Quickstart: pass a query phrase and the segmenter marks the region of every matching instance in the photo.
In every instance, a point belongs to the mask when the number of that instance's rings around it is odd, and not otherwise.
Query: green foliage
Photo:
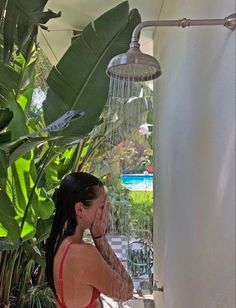
[[[143,173],[148,165],[151,164],[152,160],[153,152],[148,143],[145,144],[139,141],[145,137],[141,136],[140,136],[138,141],[137,139],[125,140],[119,147],[119,156],[121,168],[122,173],[127,173],[134,174]]]
[[[4,151],[0,149],[0,178],[6,178],[7,174],[7,163],[8,165],[7,157],[6,153]],[[1,187],[1,182],[0,185]]]
[[[4,191],[0,190],[0,198],[1,202],[0,211],[2,225],[0,230],[1,234],[0,232],[1,237],[5,237],[8,235],[11,241],[14,243],[17,241],[20,235],[20,229],[15,219],[16,213],[15,209],[13,206],[11,201],[8,196]],[[9,233],[8,230],[12,230]]]
[[[13,115],[12,111],[11,111],[7,108],[2,108],[4,109],[0,109],[0,131],[2,130],[9,124],[13,117]]]
[[[49,287],[43,286],[34,286],[27,290],[27,291],[23,308],[46,308],[44,307],[50,308],[54,308],[55,306],[55,301],[56,303],[55,297],[52,291]]]
[[[118,182],[117,182],[112,184],[111,182],[109,186],[108,185],[109,199],[111,204],[111,208],[109,222],[108,231],[112,233],[121,234],[127,234],[131,227],[131,210],[130,212],[132,202],[129,194],[129,190],[128,190],[122,185]]]
[[[111,204],[111,211],[109,221],[108,231],[112,233],[121,234],[130,234],[131,230],[142,237],[145,234],[149,232],[152,234],[153,230],[153,192],[147,191],[131,191],[125,188],[119,181],[115,182],[106,180],[110,184],[107,184],[108,190],[109,199]]]
[[[45,238],[45,229],[39,228],[38,220],[50,217],[54,208],[51,201],[42,189],[37,186],[42,175],[43,166],[46,162],[47,158],[39,165],[40,169],[36,171],[35,160],[38,152],[38,147],[52,138],[44,137],[29,137],[30,128],[28,117],[35,80],[35,64],[36,56],[34,42],[37,27],[36,22],[32,31],[28,28],[22,29],[23,12],[18,10],[24,9],[24,5],[28,2],[28,6],[24,13],[33,15],[38,12],[39,5],[45,1],[11,1],[3,3],[1,0],[0,11],[1,17],[0,34],[0,124],[3,131],[0,135],[0,204],[0,249],[2,253],[0,271],[0,287],[1,301],[7,306],[13,289],[17,286],[19,294],[18,300],[20,304],[22,294],[29,283],[36,263],[41,264],[42,270],[44,265],[37,250],[41,244],[40,239]],[[27,30],[28,37],[22,40],[14,34],[22,35]],[[6,14],[4,19],[1,19],[6,8]],[[32,240],[37,233],[37,242]],[[24,25],[31,23],[30,17]],[[16,307],[22,307],[18,303]]]
[[[65,55],[51,73],[48,79],[49,87],[47,98],[44,104],[44,119],[38,114],[30,113],[36,74],[35,67],[38,54],[35,50],[35,41],[38,27],[52,17],[58,17],[50,11],[43,14],[43,8],[48,0],[10,0],[0,2],[1,25],[3,25],[3,37],[0,32],[0,106],[2,111],[1,126],[4,130],[0,135],[0,204],[4,203],[0,213],[0,248],[3,252],[0,270],[1,283],[0,287],[1,299],[5,305],[9,305],[9,298],[13,289],[17,290],[16,307],[22,307],[25,300],[26,291],[30,285],[41,284],[44,280],[43,242],[49,234],[53,215],[54,206],[50,198],[53,191],[60,181],[61,177],[72,170],[85,167],[88,162],[105,139],[100,139],[93,127],[100,125],[99,118],[105,104],[108,87],[108,78],[105,74],[105,68],[107,63],[112,56],[127,49],[133,29],[140,21],[140,17],[136,9],[129,12],[128,2],[124,2],[97,19],[94,23],[86,27],[82,35],[74,42]],[[60,122],[56,133],[51,131],[51,125],[67,112],[78,110],[85,112],[84,118],[79,118],[72,122],[73,118]],[[41,302],[34,292],[35,303]],[[6,7],[6,18],[2,19],[3,11]],[[49,303],[45,306],[50,307]]]
[[[141,192],[143,191],[131,191],[130,194],[132,207],[131,208],[131,212],[132,222],[134,229],[140,229],[149,230],[152,234],[153,232],[153,192],[147,191]]]
[[[16,89],[20,78],[20,74],[17,72],[11,67],[7,66],[0,62],[0,76],[4,76],[4,78],[0,78],[0,106],[1,108],[8,107],[9,107],[9,102],[14,99],[14,94],[13,90]],[[1,46],[0,44],[0,53],[1,51]]]
[[[14,49],[14,45],[18,45],[18,52],[27,53],[27,49],[32,43],[36,41],[39,26],[44,29],[48,28],[42,24],[47,23],[50,19],[60,17],[60,12],[56,14],[50,10],[43,12],[44,8],[48,1],[49,0],[9,0],[3,2],[0,7],[0,13],[1,17],[5,8],[6,10],[5,18],[2,20],[3,24],[3,63],[9,63]]]
[[[46,81],[50,72],[52,68],[52,65],[46,56],[41,48],[38,48],[37,53],[38,51],[38,59],[36,63],[36,72],[35,85],[36,89],[38,87],[44,92],[46,92],[48,89],[48,85]]]
[[[52,70],[48,78],[49,89],[46,100],[43,105],[45,122],[48,124],[58,118],[68,110],[78,109],[84,112],[84,116],[67,127],[64,132],[64,135],[79,136],[86,136],[95,126],[106,102],[107,98],[109,83],[109,79],[105,72],[107,64],[112,57],[127,50],[133,29],[140,21],[140,16],[136,8],[129,13],[129,9],[128,2],[124,2],[104,14],[88,25],[74,42],[56,66]]]
[[[60,140],[54,140],[50,143],[45,143],[50,139],[46,137],[35,137],[29,136],[30,130],[37,127],[37,120],[28,122],[27,113],[30,107],[35,75],[35,58],[36,54],[32,54],[30,49],[26,58],[20,54],[15,56],[15,61],[10,62],[12,70],[18,77],[10,86],[9,90],[12,94],[12,99],[4,98],[13,114],[13,118],[7,128],[11,133],[12,141],[0,144],[1,156],[1,163],[8,162],[9,166],[7,172],[7,182],[2,184],[2,190],[6,192],[15,210],[15,219],[20,228],[20,237],[24,240],[32,238],[35,234],[37,222],[39,218],[47,219],[52,213],[53,207],[50,202],[47,194],[43,188],[45,183],[47,189],[53,189],[58,183],[59,177],[77,166],[71,164],[74,154],[74,148],[69,144],[80,141],[72,138],[76,127],[76,136],[85,136],[96,123],[106,100],[105,95],[108,84],[107,77],[99,78],[103,71],[105,76],[105,64],[113,54],[124,50],[128,45],[133,28],[141,20],[136,9],[129,14],[127,1],[106,13],[94,22],[95,28],[91,24],[87,26],[82,34],[72,45],[57,66],[61,76],[60,81],[54,68],[49,77],[49,93],[44,105],[44,113],[45,119],[55,120],[55,115],[61,105],[65,112],[75,107],[85,111],[85,117],[74,121],[67,128],[60,130],[55,133],[60,136]],[[51,100],[52,95],[56,96],[58,90],[66,87],[67,83],[72,77],[74,90],[69,95],[64,103],[58,106],[58,101]],[[77,53],[81,54],[81,60],[85,56],[83,47],[89,45],[95,50],[92,54],[86,53],[86,59],[90,63],[84,68],[84,61],[74,61],[74,57]],[[100,82],[97,96],[97,104],[90,105],[90,96],[96,80]],[[81,142],[75,158],[79,161],[86,144]],[[107,30],[107,24],[108,20],[117,20],[116,27]],[[0,223],[0,236],[6,236],[6,230]],[[65,159],[67,148],[73,149],[69,159]],[[14,238],[10,236],[11,229],[7,229],[8,239]],[[96,148],[89,146],[89,155]],[[49,131],[50,120],[48,126],[41,131]],[[52,113],[48,112],[49,106],[54,108]],[[35,146],[45,146],[40,150]],[[104,35],[108,30],[108,34],[104,40]],[[100,38],[96,43],[95,37]],[[62,159],[66,164],[61,165]],[[3,169],[3,176],[7,171]],[[86,153],[85,158],[90,156]],[[2,67],[7,67],[2,63]]]
[[[96,139],[101,140],[105,140],[97,148],[93,153],[92,160],[90,156],[89,164],[87,164],[87,170],[95,174],[100,177],[108,175],[114,178],[118,177],[120,174],[129,173],[143,173],[148,165],[152,164],[153,151],[149,144],[148,140],[143,136],[136,132],[134,132],[131,134],[125,135],[127,138],[117,146],[109,149],[107,149],[105,144],[107,139],[103,136],[107,133],[102,134],[100,131],[97,136],[90,139],[89,140],[92,144],[96,144]],[[135,126],[134,130],[138,128]],[[109,127],[106,132],[109,131]]]

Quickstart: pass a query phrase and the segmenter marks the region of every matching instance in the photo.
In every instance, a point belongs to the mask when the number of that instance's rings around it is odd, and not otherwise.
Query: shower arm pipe
[[[199,19],[193,20],[185,18],[177,20],[168,20],[150,21],[146,21],[141,23],[137,25],[133,32],[130,47],[138,47],[139,36],[142,29],[146,27],[181,27],[183,28],[191,26],[209,26],[222,25],[226,27],[231,30],[234,30],[236,27],[236,13],[234,13],[223,19]]]

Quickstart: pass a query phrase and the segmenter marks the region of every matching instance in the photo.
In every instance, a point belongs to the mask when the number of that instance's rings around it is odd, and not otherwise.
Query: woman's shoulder
[[[66,262],[66,267],[71,270],[71,274],[75,274],[80,279],[82,279],[82,277],[89,269],[90,271],[91,265],[93,268],[93,264],[97,264],[98,260],[100,259],[96,248],[94,245],[87,243],[80,243],[82,244],[73,243],[70,248],[70,249]]]
[[[93,244],[89,243],[71,243],[70,252],[70,258],[77,258],[78,256],[82,257],[85,256],[85,257],[87,256],[96,254],[97,250],[95,246]]]

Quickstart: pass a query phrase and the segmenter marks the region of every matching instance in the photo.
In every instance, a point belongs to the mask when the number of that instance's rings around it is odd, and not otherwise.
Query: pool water
[[[123,174],[121,177],[121,181],[129,190],[136,191],[153,191],[153,174]]]

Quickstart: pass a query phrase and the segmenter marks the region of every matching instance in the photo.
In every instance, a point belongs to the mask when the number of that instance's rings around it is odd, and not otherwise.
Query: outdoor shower
[[[161,75],[161,68],[157,60],[153,57],[149,55],[142,53],[139,48],[140,44],[138,43],[141,30],[146,27],[171,27],[175,26],[184,28],[191,26],[207,26],[222,25],[226,27],[231,30],[234,30],[236,27],[236,12],[223,19],[207,19],[193,20],[184,18],[179,20],[169,20],[151,21],[147,21],[143,22],[136,26],[133,32],[130,45],[130,49],[125,53],[118,55],[111,59],[109,63],[106,71],[110,78],[134,82],[139,82],[153,80]]]
[[[110,124],[115,132],[110,138],[110,144],[113,146],[119,144],[119,137],[124,131],[128,133],[132,130],[133,127],[142,125],[151,126],[146,121],[144,116],[142,117],[152,104],[152,82],[150,85],[150,82],[161,75],[161,68],[159,62],[153,57],[140,51],[139,37],[142,29],[146,27],[181,27],[183,28],[191,26],[209,26],[222,25],[231,30],[235,30],[236,26],[236,12],[223,19],[205,19],[193,20],[185,18],[178,20],[145,21],[136,26],[133,32],[130,45],[130,49],[125,53],[118,55],[111,59],[107,67],[106,73],[110,78],[110,83],[108,97],[107,108],[110,119]],[[125,124],[120,131],[118,129],[122,120]],[[131,108],[130,103],[135,103],[135,108]]]
[[[140,115],[145,113],[145,107],[147,111],[152,97],[152,92],[150,93],[149,88],[145,83],[153,80],[161,75],[161,68],[159,62],[152,56],[142,53],[139,48],[140,47],[139,40],[140,31],[145,27],[165,27],[170,26],[174,27],[203,26],[207,26],[222,25],[231,30],[235,30],[236,26],[236,14],[233,14],[223,19],[212,19],[192,20],[184,18],[180,20],[147,21],[141,23],[135,28],[133,32],[129,50],[125,53],[116,56],[110,60],[106,72],[110,78],[110,85],[108,97],[107,107],[110,113],[111,124],[116,130],[110,129],[115,132],[110,138],[110,142],[113,146],[119,144],[119,134],[127,133],[136,127],[141,123]],[[164,292],[164,287],[162,286],[158,287],[156,279],[154,280],[153,291]],[[125,125],[121,126],[122,121],[126,121]],[[146,127],[151,124],[145,123]],[[143,121],[147,121],[144,116]]]

